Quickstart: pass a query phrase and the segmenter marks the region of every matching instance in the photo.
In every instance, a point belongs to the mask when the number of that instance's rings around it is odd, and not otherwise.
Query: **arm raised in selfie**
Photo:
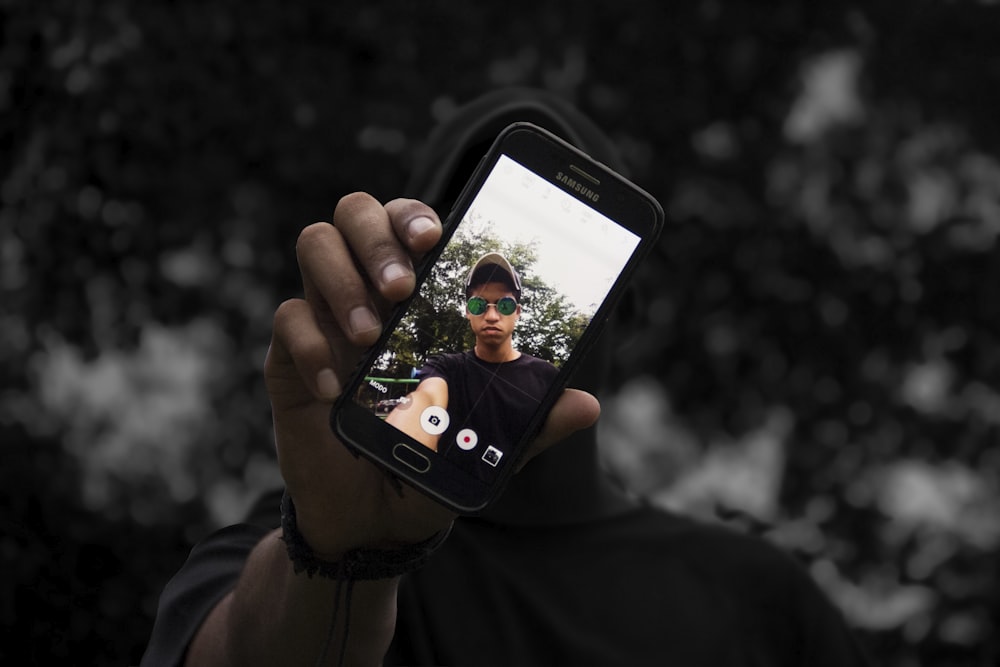
[[[399,489],[377,466],[353,455],[335,436],[329,427],[329,411],[366,346],[374,342],[391,305],[407,297],[414,288],[413,262],[439,240],[442,226],[434,210],[415,200],[396,200],[384,206],[370,196],[358,193],[340,200],[331,223],[310,224],[300,235],[296,248],[305,298],[287,300],[277,309],[265,369],[265,381],[271,403],[277,456],[288,496],[294,504],[298,533],[319,560],[336,563],[355,549],[397,550],[425,541],[449,526],[455,515],[409,486]],[[329,664],[378,664],[382,658],[394,631],[397,577],[344,583],[296,569],[279,529],[260,540],[247,559],[235,588],[218,603],[203,622],[188,650],[186,665],[315,665],[322,655]],[[582,392],[567,391],[554,408],[533,453],[576,430],[592,425],[599,409],[595,398]]]

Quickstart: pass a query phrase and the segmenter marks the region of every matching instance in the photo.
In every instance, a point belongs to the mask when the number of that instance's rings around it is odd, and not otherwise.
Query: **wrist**
[[[402,546],[392,549],[353,548],[336,551],[315,551],[305,538],[299,528],[296,510],[290,495],[286,492],[281,501],[282,537],[296,574],[305,572],[310,578],[315,575],[341,581],[360,581],[393,578],[420,568],[437,548],[444,542],[450,531],[450,526],[421,542]]]
[[[339,560],[344,554],[357,546],[357,542],[341,531],[332,528],[330,518],[310,511],[308,505],[301,507],[295,504],[286,490],[281,500],[282,538],[287,537],[289,520],[294,521],[294,528],[317,557],[332,561]]]

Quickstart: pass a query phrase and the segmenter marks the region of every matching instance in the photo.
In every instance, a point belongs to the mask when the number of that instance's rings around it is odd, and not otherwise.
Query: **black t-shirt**
[[[438,451],[447,458],[458,463],[489,483],[495,476],[498,451],[501,457],[510,453],[519,438],[523,436],[544,395],[558,373],[558,369],[550,363],[524,353],[514,360],[498,364],[481,360],[471,351],[430,357],[420,372],[421,380],[433,377],[443,378],[448,383],[448,405],[449,425],[438,441]],[[457,441],[460,435],[466,440],[470,431],[475,434],[474,447],[463,448]]]
[[[385,664],[630,665],[847,667],[867,664],[845,622],[798,563],[767,542],[722,528],[703,524],[645,506],[618,518],[563,526],[511,527],[469,518],[457,520],[449,538],[423,569],[403,577],[399,593],[397,630]],[[200,544],[163,592],[153,633],[142,663],[144,667],[181,665],[189,641],[208,612],[235,584],[249,550],[278,522],[279,493],[266,497],[249,523],[219,531]]]

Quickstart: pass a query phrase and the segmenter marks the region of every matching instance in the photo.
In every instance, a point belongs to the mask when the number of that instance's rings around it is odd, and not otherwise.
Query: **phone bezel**
[[[517,468],[526,448],[571,376],[573,369],[585,355],[600,331],[608,313],[640,261],[654,242],[663,223],[663,212],[658,202],[646,192],[609,168],[542,128],[530,123],[520,122],[511,125],[501,132],[467,183],[444,223],[443,237],[417,269],[417,293],[500,156],[506,155],[638,236],[639,244],[564,364],[531,421],[525,436],[507,458],[495,482],[488,484],[470,475],[463,469],[382,420],[355,402],[353,397],[364,380],[365,372],[382,352],[393,330],[400,322],[413,298],[407,299],[395,308],[376,344],[367,351],[331,412],[331,426],[336,434],[362,455],[388,470],[419,490],[459,513],[474,513],[486,507],[507,482]],[[555,178],[558,172],[572,172],[570,164],[598,178],[600,184],[585,182],[586,189],[600,195],[596,203]],[[400,442],[429,458],[430,465],[422,472],[396,457],[393,452]]]

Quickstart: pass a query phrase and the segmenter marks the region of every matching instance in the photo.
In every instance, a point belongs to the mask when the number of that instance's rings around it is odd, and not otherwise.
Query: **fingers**
[[[314,311],[306,301],[299,299],[290,299],[280,305],[275,314],[271,344],[265,364],[265,377],[273,406],[277,409],[287,409],[304,406],[315,399],[332,402],[340,393],[340,382],[334,371],[334,361],[331,346],[316,320]]]
[[[385,207],[398,237],[407,245],[411,253],[415,256],[419,256],[431,249],[441,237],[442,229],[441,223],[435,212],[424,203],[412,199],[397,199],[387,203]]]
[[[345,238],[338,229],[326,223],[316,223],[304,229],[300,234],[296,249],[306,300],[313,310],[318,325],[331,340],[346,337],[355,345],[366,346],[374,342],[381,330],[381,322],[365,281],[357,269]]]
[[[551,446],[575,432],[588,428],[596,422],[600,414],[600,403],[593,395],[583,391],[574,389],[566,389],[552,408],[540,433],[529,449],[521,465]]]
[[[413,270],[410,257],[395,233],[386,210],[378,201],[363,192],[344,196],[335,209],[333,224],[342,234],[362,270],[366,273],[371,283],[380,294],[391,301],[398,301],[409,295],[413,288]]]
[[[359,263],[381,296],[392,302],[397,302],[409,296],[414,286],[412,257],[428,251],[440,237],[441,225],[434,211],[424,204],[415,200],[397,199],[383,206],[368,194],[354,193],[341,199],[334,214],[334,226],[342,232]]]
[[[330,337],[342,335],[358,346],[368,346],[376,340],[382,325],[378,304],[386,302],[397,302],[409,296],[416,284],[412,260],[434,246],[441,234],[441,224],[433,210],[416,200],[395,200],[384,207],[368,194],[355,193],[341,199],[335,211],[333,224],[319,223],[307,227],[300,235],[296,249],[303,280],[306,299],[315,310],[319,324]]]

